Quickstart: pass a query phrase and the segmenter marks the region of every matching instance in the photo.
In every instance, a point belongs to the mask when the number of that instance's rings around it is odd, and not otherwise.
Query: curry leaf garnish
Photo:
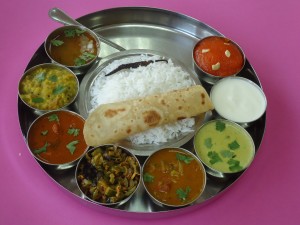
[[[230,165],[229,168],[231,171],[236,172],[234,171],[239,171],[243,169],[240,165],[240,161],[233,159],[229,159],[227,163]]]
[[[152,174],[146,173],[143,175],[144,182],[153,182],[154,178],[154,176],[150,175]]]
[[[35,79],[39,81],[40,82],[44,81],[45,79],[45,72],[42,72],[38,74],[35,76]]]
[[[59,118],[58,118],[57,114],[52,114],[49,116],[48,117],[49,122],[55,121],[59,122]]]
[[[51,40],[51,43],[52,45],[57,47],[62,45],[63,43],[64,45],[64,42],[60,40],[56,39],[52,39],[54,40]]]
[[[65,90],[67,88],[61,85],[59,85],[53,89],[53,94],[55,95],[63,93]]]
[[[189,164],[193,159],[194,161],[194,158],[183,154],[177,153],[176,154],[176,159],[182,161],[187,164]]]
[[[177,189],[176,192],[177,196],[180,200],[185,201],[187,199],[189,192],[190,194],[191,189],[190,187],[186,187],[186,188],[185,190],[181,188]]]
[[[80,129],[73,128],[69,128],[67,133],[70,135],[76,136],[75,137],[79,135]]]
[[[210,159],[209,163],[210,162],[212,164],[214,164],[218,162],[222,162],[223,161],[217,152],[213,151],[209,151],[211,152],[208,152],[208,156]]]
[[[217,121],[216,124],[216,130],[220,132],[224,131],[226,127],[225,123],[221,122],[222,121]]]
[[[212,139],[210,138],[206,138],[204,141],[205,146],[210,149],[212,148],[213,144],[212,143]]]
[[[47,79],[49,79],[49,80],[53,82],[57,82],[58,78],[57,79],[57,75],[53,75]]]
[[[235,150],[239,148],[241,146],[239,144],[236,140],[234,141],[229,144],[228,143],[228,147],[232,150]]]
[[[40,103],[44,102],[44,99],[40,97],[35,97],[37,98],[32,98],[32,102],[36,103]]]
[[[76,145],[80,142],[78,140],[74,140],[76,141],[73,141],[67,144],[66,146],[72,155],[73,155],[76,149]]]
[[[34,155],[35,154],[39,154],[43,152],[46,152],[47,151],[47,147],[50,145],[46,142],[44,146],[38,149],[33,150]]]
[[[222,157],[225,158],[232,158],[236,155],[234,153],[229,150],[221,150],[220,152]]]
[[[48,130],[44,130],[46,131],[41,131],[41,135],[44,136],[46,136],[48,134]]]

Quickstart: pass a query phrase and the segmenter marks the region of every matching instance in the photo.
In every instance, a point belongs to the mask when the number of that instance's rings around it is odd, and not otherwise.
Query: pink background
[[[88,1],[46,0],[8,0],[1,2],[0,24],[1,64],[0,96],[2,105],[0,111],[0,148],[1,152],[0,163],[1,184],[0,189],[0,224],[62,224],[66,225],[87,224],[159,224],[241,224],[246,225],[251,224],[299,224],[300,188],[299,164],[300,160],[299,140],[299,120],[300,104],[298,88],[300,80],[299,76],[300,26],[299,0],[254,0],[250,1],[232,0],[199,0],[195,1],[163,0],[140,1],[136,0],[92,0]],[[59,7],[75,18],[97,11],[119,6],[145,6],[161,8],[185,14],[208,24],[237,42],[244,50],[248,59],[259,76],[268,100],[266,133],[258,155],[251,166],[241,178],[221,196],[205,205],[192,207],[179,215],[169,213],[147,216],[125,213],[116,214],[102,207],[95,207],[75,198],[52,181],[41,169],[29,153],[22,136],[19,126],[17,110],[17,89],[18,81],[32,56],[51,30],[60,25],[48,18],[48,10],[53,7]]]

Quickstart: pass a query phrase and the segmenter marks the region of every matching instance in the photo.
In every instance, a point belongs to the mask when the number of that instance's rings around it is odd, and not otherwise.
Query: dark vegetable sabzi
[[[88,152],[79,165],[77,176],[78,184],[85,195],[89,198],[97,202],[109,204],[119,202],[131,195],[136,189],[139,183],[140,177],[140,168],[136,158],[130,155],[117,146],[102,146]]]
[[[158,62],[164,62],[168,63],[168,60],[162,59],[158,60],[141,61],[132,63],[123,64],[119,66],[115,69],[105,75],[105,76],[109,76],[121,70],[125,69],[134,68],[138,68],[140,66],[147,66],[151,63]]]

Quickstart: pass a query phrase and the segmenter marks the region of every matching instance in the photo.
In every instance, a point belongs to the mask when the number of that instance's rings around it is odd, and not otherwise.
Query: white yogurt
[[[246,123],[254,121],[261,117],[264,112],[265,112],[267,103],[266,98],[263,92],[259,86],[249,80],[245,78],[237,77],[233,77],[229,78],[224,78],[218,82],[214,85],[211,91],[211,99],[214,105],[215,109],[220,116],[226,119],[231,120],[238,123]]]

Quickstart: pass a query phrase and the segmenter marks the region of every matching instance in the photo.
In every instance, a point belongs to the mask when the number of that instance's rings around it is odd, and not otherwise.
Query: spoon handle
[[[63,11],[58,8],[53,8],[49,10],[48,14],[52,19],[65,25],[70,25],[83,26],[83,25],[72,18]],[[109,40],[97,33],[95,34],[98,36],[99,40],[116,49],[120,51],[125,51],[126,49]]]

